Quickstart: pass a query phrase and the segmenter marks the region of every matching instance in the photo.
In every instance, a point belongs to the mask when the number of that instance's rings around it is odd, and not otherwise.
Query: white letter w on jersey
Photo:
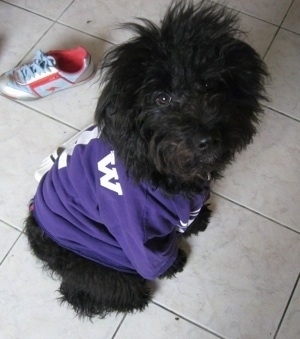
[[[104,187],[121,195],[123,194],[121,186],[119,182],[111,182],[112,179],[118,180],[119,179],[117,171],[115,167],[109,168],[108,165],[115,165],[115,156],[113,150],[111,153],[98,162],[98,170],[104,174],[100,179],[100,185]]]

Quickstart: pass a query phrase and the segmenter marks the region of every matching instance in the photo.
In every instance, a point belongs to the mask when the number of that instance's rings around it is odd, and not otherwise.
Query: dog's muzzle
[[[212,131],[214,132],[206,133],[201,133],[198,137],[197,135],[198,140],[197,141],[198,147],[201,152],[212,152],[220,146],[221,142],[221,134],[217,131]]]

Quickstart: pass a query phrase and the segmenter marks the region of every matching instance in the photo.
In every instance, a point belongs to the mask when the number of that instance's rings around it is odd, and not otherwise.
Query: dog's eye
[[[215,88],[216,86],[216,81],[212,79],[205,79],[207,80],[203,80],[202,83],[203,88],[207,91],[209,91]]]
[[[156,99],[156,103],[160,106],[166,106],[170,104],[172,100],[171,96],[165,93],[162,93],[158,95]]]

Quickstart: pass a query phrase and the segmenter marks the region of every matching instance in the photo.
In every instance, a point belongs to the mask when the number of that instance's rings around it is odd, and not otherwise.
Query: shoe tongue
[[[33,68],[37,65],[41,67],[42,68],[51,67],[56,65],[56,61],[54,57],[50,55],[45,54],[40,50],[38,50],[36,54],[32,64],[30,66]]]

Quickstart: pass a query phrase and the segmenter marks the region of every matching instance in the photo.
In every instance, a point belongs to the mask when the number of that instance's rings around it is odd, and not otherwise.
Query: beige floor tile
[[[192,237],[188,242],[189,257],[185,270],[172,280],[159,282],[154,298],[157,303],[184,316],[188,319],[227,338],[268,338],[274,335],[295,282],[298,275],[300,248],[300,234],[296,234],[280,226],[223,199],[213,196],[214,212],[211,222],[206,231],[198,236]]]
[[[300,34],[300,0],[294,0],[293,4],[289,11],[287,16],[284,21],[282,26],[287,29],[299,34]]]
[[[20,234],[20,232],[16,230],[4,223],[0,221],[0,263],[1,263],[8,251],[9,251]]]
[[[0,338],[45,339],[72,338],[77,339],[93,339],[97,338],[106,339],[112,338],[113,334],[121,321],[122,316],[110,316],[105,319],[92,322],[88,320],[79,319],[66,305],[61,305],[57,299],[59,295],[56,291],[59,287],[59,282],[54,280],[46,273],[42,271],[41,266],[31,254],[28,247],[26,238],[23,235],[13,250],[0,268],[0,290],[1,294],[0,305],[0,315],[1,321],[0,334]]]
[[[300,338],[300,326],[299,322],[300,320],[300,289],[299,282],[298,280],[298,285],[293,295],[293,297],[289,306],[286,314],[277,336],[277,339],[293,339]]]
[[[217,337],[175,315],[151,303],[145,312],[128,315],[127,316],[115,338],[118,339],[131,338],[135,338],[139,337],[143,339],[162,339],[171,338],[208,339],[215,339]]]
[[[31,11],[54,20],[58,18],[63,12],[72,2],[72,0],[63,0],[55,1],[55,5],[50,5],[48,1],[40,0],[32,0],[28,1],[24,0],[7,0],[7,2],[23,8],[27,10],[27,11]]]
[[[249,1],[241,0],[227,0],[225,3],[228,6],[255,17],[277,25],[279,25],[283,19],[285,14],[288,9],[291,2],[290,0],[272,1],[274,0],[253,0]],[[220,3],[224,3],[224,1],[220,0],[214,0],[214,2]]]
[[[15,67],[24,56],[53,23],[49,20],[29,12],[20,9],[0,1],[0,74],[1,74]]]
[[[247,150],[239,155],[234,163],[228,167],[223,179],[213,187],[216,192],[238,203],[256,211],[283,224],[296,230],[300,231],[299,199],[300,193],[299,168],[300,168],[300,124],[290,119],[270,110],[266,110],[266,114],[259,129],[259,134],[255,137],[254,142]]]
[[[23,221],[28,212],[27,207],[29,201],[34,195],[37,185],[33,175],[41,161],[61,143],[76,133],[76,130],[58,123],[21,105],[0,96],[0,152],[2,159],[0,167],[1,188],[0,203],[0,213],[1,219],[14,226],[20,229],[23,229]]]
[[[286,114],[300,120],[300,72],[299,62],[300,58],[300,36],[298,35],[284,30],[280,30],[266,57],[266,62],[272,77],[272,81],[270,85],[269,91],[271,99],[269,106]]]

